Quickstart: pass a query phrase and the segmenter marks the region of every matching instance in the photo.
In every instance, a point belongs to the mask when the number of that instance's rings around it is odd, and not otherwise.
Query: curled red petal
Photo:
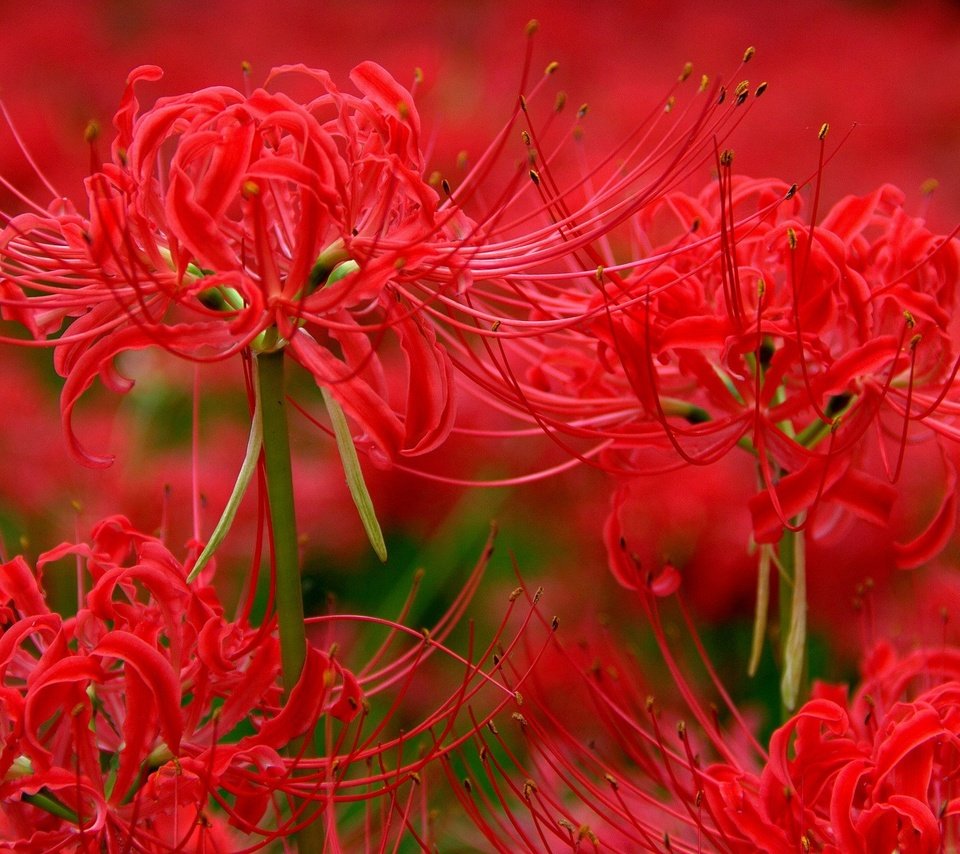
[[[117,630],[108,633],[101,639],[94,651],[97,655],[117,658],[136,671],[146,690],[137,695],[137,699],[150,698],[150,707],[129,709],[125,723],[125,739],[140,737],[137,729],[142,726],[142,720],[156,717],[160,731],[169,749],[176,755],[179,751],[183,727],[180,703],[180,682],[166,658],[156,649],[137,636],[125,631]],[[131,731],[127,734],[127,725]]]
[[[912,540],[905,542],[896,542],[893,546],[896,564],[900,569],[913,569],[926,563],[942,551],[949,541],[956,527],[958,503],[957,490],[957,471],[951,464],[947,466],[947,482],[938,508],[933,518],[924,530]]]

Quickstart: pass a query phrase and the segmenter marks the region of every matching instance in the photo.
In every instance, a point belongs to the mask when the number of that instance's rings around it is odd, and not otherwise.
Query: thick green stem
[[[262,424],[262,440],[274,552],[275,574],[275,597],[280,639],[282,676],[284,693],[287,697],[300,678],[306,656],[306,638],[288,426],[287,420],[283,349],[258,355],[257,360],[257,378]],[[295,833],[300,854],[323,850],[323,831],[319,822],[314,821]],[[310,741],[313,736],[309,733],[287,746],[291,756],[303,751],[303,740]],[[308,813],[312,810],[309,804],[295,802],[294,807]]]
[[[275,593],[281,651],[281,661],[284,690],[288,695],[299,679],[306,656],[306,643],[297,530],[296,524],[285,394],[283,349],[273,352],[260,354],[257,358],[257,379],[262,410],[262,436],[275,563],[276,584]]]

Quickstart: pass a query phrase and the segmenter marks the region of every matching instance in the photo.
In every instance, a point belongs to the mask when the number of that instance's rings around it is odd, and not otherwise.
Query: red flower
[[[116,117],[111,161],[86,180],[87,216],[63,198],[11,219],[0,238],[0,291],[6,316],[26,323],[38,338],[63,332],[55,343],[57,369],[67,379],[62,396],[63,421],[74,453],[93,465],[106,465],[110,459],[85,452],[72,431],[73,406],[98,375],[112,389],[125,393],[133,384],[114,370],[113,358],[126,351],[157,345],[201,362],[284,347],[332,394],[357,424],[361,440],[382,458],[427,452],[445,438],[453,419],[449,361],[429,327],[418,316],[420,304],[451,284],[449,237],[454,216],[437,214],[438,196],[423,179],[418,117],[411,94],[370,61],[357,66],[350,76],[361,95],[343,94],[325,72],[298,66],[273,69],[267,84],[293,75],[318,91],[301,102],[279,91],[258,89],[248,95],[223,86],[161,99],[141,113],[135,87],[160,78],[160,69],[148,65],[132,71]],[[375,346],[388,331],[398,338],[406,368],[405,382],[389,387]]]
[[[0,573],[0,674],[2,678],[0,774],[6,837],[48,851],[76,840],[81,847],[162,851],[180,846],[195,847],[227,834],[222,818],[209,810],[208,802],[232,793],[238,800],[226,817],[246,831],[254,830],[268,810],[276,811],[275,795],[290,783],[290,761],[279,753],[326,713],[347,722],[360,711],[360,686],[349,672],[314,647],[309,650],[304,672],[286,704],[281,706],[279,645],[274,634],[226,620],[211,586],[186,583],[186,569],[157,540],[134,531],[121,516],[100,523],[89,545],[65,545],[39,556],[36,575],[21,557],[4,564]],[[76,616],[65,619],[48,609],[38,580],[44,572],[63,572],[57,562],[72,556],[84,569],[80,584],[91,585]]]
[[[776,543],[786,526],[808,525],[815,534],[835,527],[842,510],[883,526],[889,522],[908,446],[922,440],[956,441],[960,401],[955,380],[960,358],[954,314],[960,270],[960,242],[952,235],[937,235],[905,210],[902,192],[887,185],[866,196],[844,198],[815,226],[806,221],[797,189],[777,181],[733,177],[730,156],[719,156],[720,178],[696,196],[670,191],[646,196],[630,213],[637,247],[634,259],[622,262],[600,242],[581,246],[575,222],[564,220],[559,231],[578,253],[565,280],[520,266],[503,281],[476,285],[468,295],[473,304],[485,299],[493,331],[480,331],[495,340],[473,374],[487,394],[548,433],[567,454],[623,475],[660,472],[690,464],[709,465],[740,445],[754,455],[762,488],[749,503],[755,540]],[[896,547],[898,565],[914,568],[942,549],[957,520],[956,471],[944,452],[945,490],[924,529]],[[592,288],[578,281],[588,260],[599,260]],[[581,231],[597,239],[592,217]],[[524,298],[507,300],[508,287]]]
[[[846,702],[842,693],[824,688],[771,737],[769,759],[760,776],[734,772],[738,793],[717,783],[730,773],[718,768],[706,768],[707,797],[715,814],[727,816],[744,837],[742,851],[775,836],[779,842],[771,850],[794,851],[798,842],[813,850],[836,853],[878,851],[937,852],[960,832],[960,792],[956,773],[960,763],[960,653],[952,648],[919,650],[898,661],[888,647],[880,647],[868,661],[866,677],[851,704]],[[764,836],[736,817],[747,812],[756,814]]]

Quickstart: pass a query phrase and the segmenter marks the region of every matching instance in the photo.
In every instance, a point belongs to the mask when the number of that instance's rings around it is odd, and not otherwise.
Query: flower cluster
[[[807,680],[807,536],[819,546],[865,521],[887,532],[896,566],[915,569],[942,553],[955,529],[957,506],[960,239],[931,230],[890,184],[821,209],[821,180],[831,157],[822,126],[818,170],[804,185],[734,176],[728,141],[767,85],[681,73],[673,88],[622,142],[596,158],[585,143],[585,105],[558,135],[565,96],[537,119],[555,63],[530,87],[530,41],[517,100],[507,125],[459,181],[427,179],[413,94],[372,61],[353,68],[354,95],[340,90],[326,72],[300,65],[278,67],[252,92],[216,86],[139,105],[142,86],[160,79],[159,67],[139,66],[126,80],[108,161],[97,158],[97,129],[88,131],[94,164],[80,205],[51,189],[50,204],[33,203],[0,178],[28,212],[1,215],[0,312],[56,354],[64,432],[73,455],[94,468],[110,464],[76,437],[73,410],[96,380],[123,394],[134,386],[116,364],[127,353],[157,347],[194,364],[241,361],[250,423],[246,456],[219,523],[203,540],[198,402],[193,410],[193,536],[186,561],[118,514],[98,523],[89,540],[0,564],[0,834],[17,850],[251,850],[294,839],[300,851],[433,849],[445,835],[496,850],[940,851],[960,840],[960,650],[947,641],[902,655],[872,642],[857,692]],[[424,630],[409,627],[412,593],[396,620],[380,616],[382,582],[358,615],[304,607],[305,541],[297,524],[285,367],[288,355],[320,388],[353,498],[378,556],[387,551],[354,448],[400,471],[459,431],[465,441],[547,436],[559,453],[513,484],[586,463],[618,478],[602,536],[622,607],[640,613],[661,667],[658,679],[605,627],[578,644],[564,643],[522,581],[483,646],[469,626],[464,655],[447,647],[493,552],[492,535],[473,571]],[[780,724],[768,741],[725,689],[682,594],[687,559],[703,547],[744,553],[755,546],[759,568],[751,674],[761,661],[771,596],[779,586]],[[713,464],[719,480],[694,487],[716,517],[708,526],[689,505],[686,524],[703,536],[673,556],[657,553],[676,514],[666,499],[638,530],[629,517],[646,501],[639,476]],[[223,544],[251,483],[255,524],[237,617],[229,618],[214,584]],[[898,529],[894,505],[922,443],[939,466],[941,487]],[[77,608],[51,609],[46,593],[75,587]],[[471,394],[476,421],[456,424],[459,397]],[[715,575],[740,566],[707,556]],[[430,475],[460,484],[464,469]],[[513,143],[523,154],[503,178]],[[697,191],[704,166],[715,178]]]
[[[960,789],[956,773],[960,759],[960,650],[953,647],[919,649],[900,659],[884,644],[867,657],[863,681],[850,702],[844,689],[825,685],[814,691],[814,697],[771,737],[767,764],[758,775],[721,765],[704,769],[706,809],[716,818],[719,832],[735,843],[730,850],[791,851],[799,841],[805,850],[831,852],[910,851],[942,851],[960,834]]]
[[[957,397],[954,381],[960,361],[952,313],[960,267],[960,243],[951,235],[938,235],[906,211],[902,193],[887,185],[866,196],[844,198],[815,225],[805,218],[796,186],[732,176],[729,152],[719,156],[720,179],[696,195],[667,191],[633,213],[633,229],[647,244],[627,272],[611,258],[598,266],[592,290],[569,288],[555,295],[551,283],[525,284],[532,310],[496,318],[500,398],[586,459],[600,454],[599,466],[626,475],[664,471],[687,464],[709,465],[739,446],[755,456],[761,489],[748,504],[757,542],[779,541],[784,529],[805,526],[822,533],[838,524],[837,510],[845,510],[880,525],[888,525],[907,446],[924,439],[955,440]],[[956,522],[956,474],[945,453],[946,487],[924,530],[899,545],[897,562],[906,567],[921,565],[942,548]]]
[[[281,806],[277,796],[290,782],[290,764],[281,751],[312,729],[323,714],[348,722],[358,714],[363,697],[355,677],[325,653],[311,647],[301,679],[286,704],[280,695],[280,647],[273,633],[226,619],[213,588],[206,583],[186,584],[187,569],[155,538],[136,532],[124,517],[112,517],[97,525],[88,544],[67,544],[40,555],[34,569],[18,556],[0,570],[0,668],[2,672],[2,787],[4,836],[22,839],[31,850],[55,850],[68,844],[105,846],[109,849],[170,850],[231,837],[223,818],[248,833],[276,833],[276,826],[260,831],[260,821]],[[65,618],[48,608],[40,581],[43,574],[68,572],[62,561],[73,557],[82,594],[76,615]],[[216,801],[227,811],[214,815],[209,808]]]
[[[446,247],[456,216],[437,214],[438,194],[425,182],[419,141],[420,121],[411,95],[374,62],[358,65],[350,76],[361,95],[342,93],[325,72],[298,66],[273,69],[267,83],[298,77],[319,91],[302,101],[261,87],[248,95],[224,86],[159,99],[150,110],[140,111],[137,84],[159,79],[161,70],[149,65],[133,70],[114,120],[116,131],[109,161],[86,180],[87,214],[62,197],[9,220],[0,237],[0,289],[5,317],[23,321],[38,339],[56,335],[56,368],[67,380],[61,397],[64,425],[73,452],[90,465],[106,465],[110,458],[85,451],[71,428],[74,405],[99,375],[110,388],[125,393],[132,385],[112,365],[118,354],[155,345],[200,362],[284,348],[328,390],[357,425],[357,437],[380,459],[429,451],[449,433],[454,413],[449,360],[415,310],[421,300],[452,282]],[[388,331],[397,336],[407,368],[403,384],[392,368],[390,384],[375,346]]]

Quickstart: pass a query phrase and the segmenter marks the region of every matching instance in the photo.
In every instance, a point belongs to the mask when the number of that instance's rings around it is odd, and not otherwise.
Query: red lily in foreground
[[[131,72],[116,118],[111,159],[86,180],[86,214],[57,192],[47,208],[24,199],[31,212],[10,217],[0,237],[0,293],[5,317],[23,321],[39,340],[55,334],[56,368],[67,380],[62,393],[62,417],[72,451],[89,465],[107,465],[111,458],[86,451],[74,434],[71,419],[76,402],[98,376],[113,390],[126,393],[133,383],[116,372],[112,361],[123,352],[157,345],[199,362],[285,348],[355,421],[357,438],[382,460],[430,451],[449,433],[454,413],[449,360],[429,327],[416,317],[418,304],[456,279],[447,262],[456,214],[437,215],[438,195],[423,179],[424,162],[419,146],[420,121],[411,95],[375,63],[357,65],[350,76],[360,95],[342,93],[325,72],[296,65],[274,69],[264,87],[247,94],[223,86],[161,99],[143,112],[136,97],[139,84],[160,79],[161,69],[146,65]],[[398,338],[407,377],[398,385],[389,385],[375,346],[388,331]],[[293,76],[317,93],[299,101],[272,86]]]
[[[492,548],[490,544],[447,611],[429,629],[413,630],[399,622],[368,616],[330,614],[309,619],[311,637],[300,679],[285,698],[282,685],[280,644],[272,614],[261,628],[226,617],[212,585],[213,563],[196,582],[187,583],[188,569],[158,539],[138,532],[118,515],[98,524],[89,543],[63,545],[40,555],[33,570],[21,556],[0,566],[0,837],[23,851],[88,851],[255,850],[316,822],[332,850],[378,849],[385,839],[429,839],[434,832],[415,809],[432,763],[468,744],[476,727],[523,702],[517,691],[526,676],[504,678],[506,664],[525,674],[536,661],[519,642],[536,611],[510,619],[523,601],[515,594],[497,632],[485,647],[460,656],[444,645],[477,589]],[[82,596],[77,615],[65,618],[49,609],[43,590],[43,576],[68,571],[74,561]],[[352,671],[338,661],[338,636],[354,641],[379,630],[383,639],[363,664]],[[433,660],[453,663],[455,675],[438,679]],[[371,814],[361,821],[352,805],[369,801]]]

